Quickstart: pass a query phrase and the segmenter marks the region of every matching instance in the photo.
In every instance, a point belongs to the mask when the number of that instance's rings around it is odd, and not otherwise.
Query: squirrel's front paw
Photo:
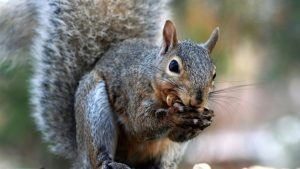
[[[102,164],[102,168],[100,169],[130,169],[130,167],[125,164],[119,163],[112,161],[104,161]]]
[[[205,108],[204,109],[203,111],[199,111],[196,109],[189,107],[187,107],[177,103],[170,109],[174,111],[169,114],[170,117],[169,117],[174,126],[170,133],[168,134],[169,138],[174,141],[181,142],[186,141],[195,137],[196,136],[203,130],[210,125],[212,121],[212,117],[214,116],[213,111]]]
[[[155,117],[159,119],[163,119],[166,118],[169,112],[169,110],[167,109],[160,108],[162,109],[157,109],[155,113]]]
[[[173,122],[175,127],[179,127],[185,129],[191,128],[191,127],[196,129],[197,128],[202,130],[209,126],[211,124],[212,120],[212,118],[214,115],[213,111],[205,108],[204,109],[203,111],[198,111],[197,109],[190,107],[184,106],[178,103],[175,103],[173,107],[171,107],[168,115],[170,120]]]

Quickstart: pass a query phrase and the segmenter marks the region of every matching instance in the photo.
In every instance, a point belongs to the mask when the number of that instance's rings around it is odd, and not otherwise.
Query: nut
[[[175,95],[173,94],[168,94],[166,98],[166,102],[168,106],[173,106],[174,103],[180,99]]]

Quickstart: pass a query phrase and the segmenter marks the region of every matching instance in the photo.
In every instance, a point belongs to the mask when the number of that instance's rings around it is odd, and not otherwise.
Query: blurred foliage
[[[300,40],[300,1],[296,0],[288,0],[281,4],[282,5],[278,12],[278,15],[272,20],[269,37],[270,37],[270,45],[274,48],[274,52],[272,57],[276,60],[274,63],[272,68],[269,73],[272,76],[277,76],[286,77],[286,73],[292,72],[299,73],[300,59],[299,55],[300,49],[299,50]]]
[[[35,168],[39,168],[45,165],[48,167],[55,168],[66,166],[65,162],[51,154],[49,152],[46,144],[41,143],[41,138],[36,128],[30,115],[29,92],[29,88],[30,67],[25,65],[21,66],[20,65],[15,68],[11,67],[11,65],[3,64],[0,69],[0,142],[0,153],[16,155],[22,158],[15,159],[21,164]]]
[[[20,138],[28,138],[28,135],[32,135],[32,132],[28,132],[28,128],[33,128],[33,125],[29,116],[28,117],[29,112],[28,97],[28,88],[29,88],[27,80],[29,77],[28,73],[28,69],[24,68],[20,68],[13,71],[9,70],[6,66],[2,66],[0,72],[0,95],[1,109],[0,113],[1,119],[1,125],[5,127],[0,128],[0,144],[8,144],[12,143]],[[9,112],[6,116],[5,112]]]
[[[263,79],[276,79],[285,77],[286,73],[293,72],[297,72],[300,64],[299,50],[300,38],[300,1],[296,0],[280,0],[270,1],[272,0],[262,1],[258,0],[252,1],[229,0],[219,1],[215,0],[209,1],[190,0],[186,1],[176,0],[174,4],[175,17],[185,35],[183,36],[199,42],[204,42],[214,27],[219,26],[221,31],[221,35],[220,40],[213,54],[214,55],[219,72],[226,73],[231,59],[231,55],[233,51],[242,40],[249,39],[254,42],[259,46],[268,50],[268,55],[265,61],[265,66],[264,70],[261,74]]]

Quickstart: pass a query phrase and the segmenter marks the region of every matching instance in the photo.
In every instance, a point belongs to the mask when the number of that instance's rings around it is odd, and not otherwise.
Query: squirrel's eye
[[[179,66],[178,62],[176,60],[172,60],[169,65],[169,70],[172,72],[180,74],[178,73],[180,73]]]
[[[216,72],[213,76],[213,81],[216,77]]]

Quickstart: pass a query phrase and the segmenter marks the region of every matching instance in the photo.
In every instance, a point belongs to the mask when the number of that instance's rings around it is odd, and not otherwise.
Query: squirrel
[[[219,36],[219,27],[214,30],[207,41],[201,44],[187,40],[178,41],[175,25],[171,21],[166,19],[168,15],[168,0],[72,0],[31,0],[24,2],[31,9],[31,16],[37,26],[33,29],[35,33],[32,46],[33,64],[33,76],[31,82],[31,99],[33,107],[33,114],[37,127],[41,132],[45,141],[49,143],[53,153],[60,155],[72,161],[72,168],[97,169],[127,169],[131,168],[154,169],[176,169],[187,143],[212,123],[213,111],[206,107],[209,93],[212,89],[214,80],[216,76],[216,68],[210,56],[215,46]],[[162,45],[156,44],[162,40]]]

